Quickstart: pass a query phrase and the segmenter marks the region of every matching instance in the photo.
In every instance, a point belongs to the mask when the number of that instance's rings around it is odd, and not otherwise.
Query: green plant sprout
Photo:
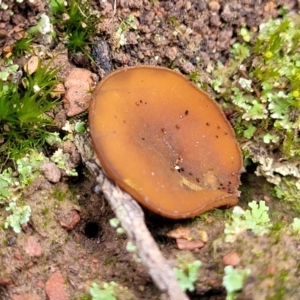
[[[127,41],[126,36],[125,38],[125,33],[131,29],[134,30],[138,29],[137,28],[135,21],[135,17],[133,15],[129,15],[124,21],[122,21],[117,29],[114,34],[115,47],[118,48],[121,46],[122,46],[126,45]]]
[[[109,220],[110,225],[114,228],[116,228],[116,232],[119,234],[124,234],[125,232],[125,231],[122,227],[118,226],[120,225],[120,220],[116,218],[113,218]]]
[[[53,33],[53,27],[50,21],[50,19],[45,13],[41,14],[40,19],[37,25],[34,26],[29,29],[29,34],[35,35],[40,34],[45,35],[51,33]]]
[[[247,29],[248,28],[243,27],[242,29],[241,27],[240,33],[239,33],[242,37],[245,42],[250,42],[251,38],[251,34],[250,33]]]
[[[64,153],[62,149],[60,147],[59,149],[55,151],[53,155],[51,156],[50,160],[55,163],[58,167],[59,168],[65,171],[68,176],[78,176],[78,175],[77,171],[73,168],[69,166],[68,162],[70,158],[70,154],[68,153]]]
[[[90,290],[90,293],[92,297],[92,300],[117,300],[116,296],[115,295],[114,288],[117,284],[115,282],[111,282],[109,283],[103,283],[101,287],[96,283],[92,283]]]
[[[134,243],[130,241],[128,241],[126,245],[126,250],[129,252],[136,252],[137,250],[136,244],[135,246]]]
[[[23,37],[14,43],[13,48],[13,56],[18,57],[19,57],[25,54],[26,53],[32,53],[31,48],[30,46],[33,40],[34,39],[32,35],[28,35],[27,37]]]
[[[54,23],[59,31],[61,39],[65,42],[67,47],[70,51],[75,52],[81,51],[88,57],[92,60],[91,56],[89,54],[85,48],[93,43],[91,40],[95,33],[95,28],[100,17],[95,12],[91,10],[91,5],[90,1],[80,0],[70,0],[66,2],[59,0],[51,0],[50,5],[50,10],[53,16]]]
[[[294,234],[295,233],[299,233],[300,231],[300,219],[298,218],[294,218],[293,221],[292,226]]]
[[[7,81],[9,77],[10,76],[14,74],[19,68],[19,66],[15,64],[12,63],[14,62],[10,59],[9,59],[4,62],[3,60],[2,63],[3,67],[0,67],[0,81]]]
[[[265,205],[265,201],[258,201],[260,202],[253,201],[248,204],[251,209],[245,211],[240,207],[234,207],[231,217],[230,221],[225,223],[225,227],[224,231],[225,235],[225,242],[234,242],[239,234],[247,230],[251,230],[254,234],[261,235],[268,233],[271,226],[270,220],[268,214],[269,208]]]
[[[17,206],[15,202],[10,202],[8,208],[7,206],[6,211],[10,211],[13,213],[9,216],[8,216],[4,224],[4,228],[12,227],[15,233],[20,233],[21,231],[21,225],[28,222],[31,214],[31,208],[27,205],[20,207]]]
[[[20,190],[28,186],[34,179],[40,175],[39,166],[40,168],[41,163],[47,160],[45,156],[41,153],[32,150],[30,153],[21,158],[16,160],[16,169],[18,176],[14,176],[12,168],[8,168],[4,170],[0,175],[0,204],[6,203],[11,200],[9,198],[15,197],[19,198]]]
[[[100,285],[94,282],[92,284],[90,288],[90,293],[92,297],[92,300],[116,300],[120,299],[125,300],[131,300],[136,298],[129,292],[128,288],[122,286],[113,281],[112,281],[108,283],[105,282],[101,284]]]
[[[188,290],[192,292],[195,288],[195,285],[194,285],[198,278],[198,271],[202,264],[201,261],[197,260],[193,262],[186,264],[185,268],[184,269],[180,268],[174,268],[173,270],[178,281],[180,288],[184,291]]]
[[[238,293],[243,287],[245,281],[249,276],[251,274],[251,270],[249,269],[245,269],[241,270],[239,269],[235,269],[231,266],[227,266],[224,268],[225,274],[225,275],[223,279],[223,285],[225,288],[227,292],[226,300],[234,300],[238,294]]]

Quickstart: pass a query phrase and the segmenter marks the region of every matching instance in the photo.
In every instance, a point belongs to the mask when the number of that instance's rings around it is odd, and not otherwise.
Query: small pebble
[[[219,2],[215,1],[212,1],[208,3],[210,10],[215,11],[219,11],[220,7],[220,6]]]
[[[231,252],[227,254],[223,257],[223,259],[222,260],[224,265],[228,266],[226,265],[236,266],[240,263],[240,259],[239,255],[235,252]]]

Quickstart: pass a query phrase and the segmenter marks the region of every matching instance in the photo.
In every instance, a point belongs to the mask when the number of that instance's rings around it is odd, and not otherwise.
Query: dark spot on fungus
[[[143,100],[140,100],[140,103],[143,103]]]
[[[214,137],[219,138],[219,136],[217,135]]]
[[[178,130],[180,127],[180,125],[176,124],[175,128],[176,127]]]
[[[216,207],[236,205],[238,199],[239,175],[242,168],[242,160],[240,151],[230,124],[216,102],[182,75],[168,69],[151,66],[138,66],[121,69],[110,74],[99,83],[94,92],[89,112],[90,133],[95,153],[105,172],[113,181],[145,207],[163,216],[175,219],[193,217]],[[151,101],[151,105],[137,114],[134,109],[134,105],[140,105],[140,98],[145,103]],[[182,120],[188,113],[189,117],[184,119],[180,125],[180,130],[176,127],[179,115]],[[221,183],[228,183],[230,178],[231,184],[223,189],[219,189]],[[226,134],[221,135],[217,127],[209,124],[218,124]],[[123,120],[127,120],[130,126],[124,126]],[[116,120],[113,115],[119,115]]]
[[[138,102],[134,103],[138,106],[139,106],[139,103]]]

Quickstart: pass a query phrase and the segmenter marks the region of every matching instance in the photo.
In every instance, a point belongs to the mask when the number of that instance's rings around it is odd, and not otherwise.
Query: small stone
[[[277,274],[276,273],[276,267],[272,265],[269,265],[266,270],[266,274],[271,275]]]
[[[67,111],[67,116],[69,117],[74,116],[83,112],[88,109],[90,101],[92,97],[92,91],[95,85],[95,83],[92,78],[92,72],[86,69],[80,68],[73,68],[65,81],[65,85],[66,91],[64,99],[64,106]]]
[[[24,257],[19,253],[14,253],[13,257],[18,260],[20,261],[24,260]]]
[[[69,299],[68,296],[66,289],[65,281],[61,273],[58,272],[51,275],[51,276],[46,283],[45,288],[46,293],[49,299],[50,300],[67,300]]]
[[[39,58],[36,56],[32,56],[24,66],[24,70],[30,75],[34,73],[37,69],[39,65]]]
[[[7,32],[5,30],[1,29],[0,30],[0,39],[3,39],[7,37]],[[3,48],[3,52],[6,52],[4,50]]]
[[[41,246],[36,239],[32,236],[30,236],[27,241],[27,242],[25,246],[25,252],[30,256],[35,257],[39,257],[43,254],[43,250]]]
[[[180,64],[180,68],[185,74],[189,74],[192,73],[195,69],[194,65],[191,62],[187,61],[183,61],[181,65]]]
[[[274,2],[272,1],[268,2],[264,7],[264,11],[266,12],[269,12],[273,10],[276,6]]]
[[[7,286],[11,284],[12,282],[11,278],[7,277],[2,277],[4,278],[0,278],[0,286]]]
[[[175,229],[167,233],[167,236],[171,238],[178,239],[184,239],[188,240],[191,239],[191,234],[189,229],[188,228],[180,227]]]
[[[6,53],[10,53],[12,50],[12,46],[8,45],[9,46],[5,46],[3,49],[3,52]]]
[[[178,51],[177,47],[173,46],[175,47],[170,47],[166,49],[165,53],[165,57],[166,57],[172,61],[174,61],[176,59],[178,52]]]
[[[50,94],[51,98],[59,98],[65,93],[65,89],[63,84],[62,83],[58,83],[53,89],[51,93]]]
[[[179,250],[190,250],[201,249],[205,245],[203,241],[189,241],[185,239],[176,239],[177,246]]]
[[[48,161],[47,162],[43,162],[40,167],[40,170],[43,174],[45,178],[49,181],[53,183],[56,183],[60,181],[61,176],[61,172],[55,163]]]
[[[203,230],[199,230],[199,233],[198,231],[201,240],[205,243],[208,241],[208,236],[207,232]]]
[[[36,286],[40,288],[44,288],[45,285],[43,281],[41,280],[39,280],[36,282]]]
[[[81,219],[79,213],[74,209],[72,210],[70,210],[65,216],[64,214],[64,219],[60,221],[61,226],[67,230],[68,231],[73,230],[80,220]]]
[[[220,6],[219,2],[215,1],[212,1],[208,3],[210,10],[215,11],[219,11],[220,7]]]
[[[222,259],[224,265],[236,266],[240,263],[240,259],[239,255],[235,252],[231,252],[227,254],[223,257],[223,261]]]

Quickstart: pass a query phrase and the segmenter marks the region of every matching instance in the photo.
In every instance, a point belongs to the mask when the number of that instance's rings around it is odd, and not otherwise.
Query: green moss
[[[64,201],[67,196],[67,192],[66,191],[61,189],[62,188],[54,188],[53,193],[52,192],[53,197],[59,201],[60,202]]]
[[[50,95],[58,81],[56,76],[58,71],[58,68],[51,68],[51,62],[43,66],[39,63],[37,70],[31,75],[25,74],[18,84],[10,82],[4,82],[0,80],[0,135],[2,139],[0,146],[0,153],[5,154],[0,157],[0,162],[9,157],[15,158],[20,157],[27,153],[33,148],[37,148],[45,142],[48,135],[48,130],[47,126],[51,126],[51,119],[45,113],[56,105],[57,101],[53,100]]]
[[[77,0],[70,0],[66,2],[57,0],[52,0],[50,7],[53,17],[54,23],[58,31],[58,37],[64,41],[68,49],[73,52],[81,51],[91,59],[92,59],[87,50],[87,46],[92,45],[92,37],[95,36],[95,30],[96,26],[99,21],[99,16],[92,10],[91,1]]]

